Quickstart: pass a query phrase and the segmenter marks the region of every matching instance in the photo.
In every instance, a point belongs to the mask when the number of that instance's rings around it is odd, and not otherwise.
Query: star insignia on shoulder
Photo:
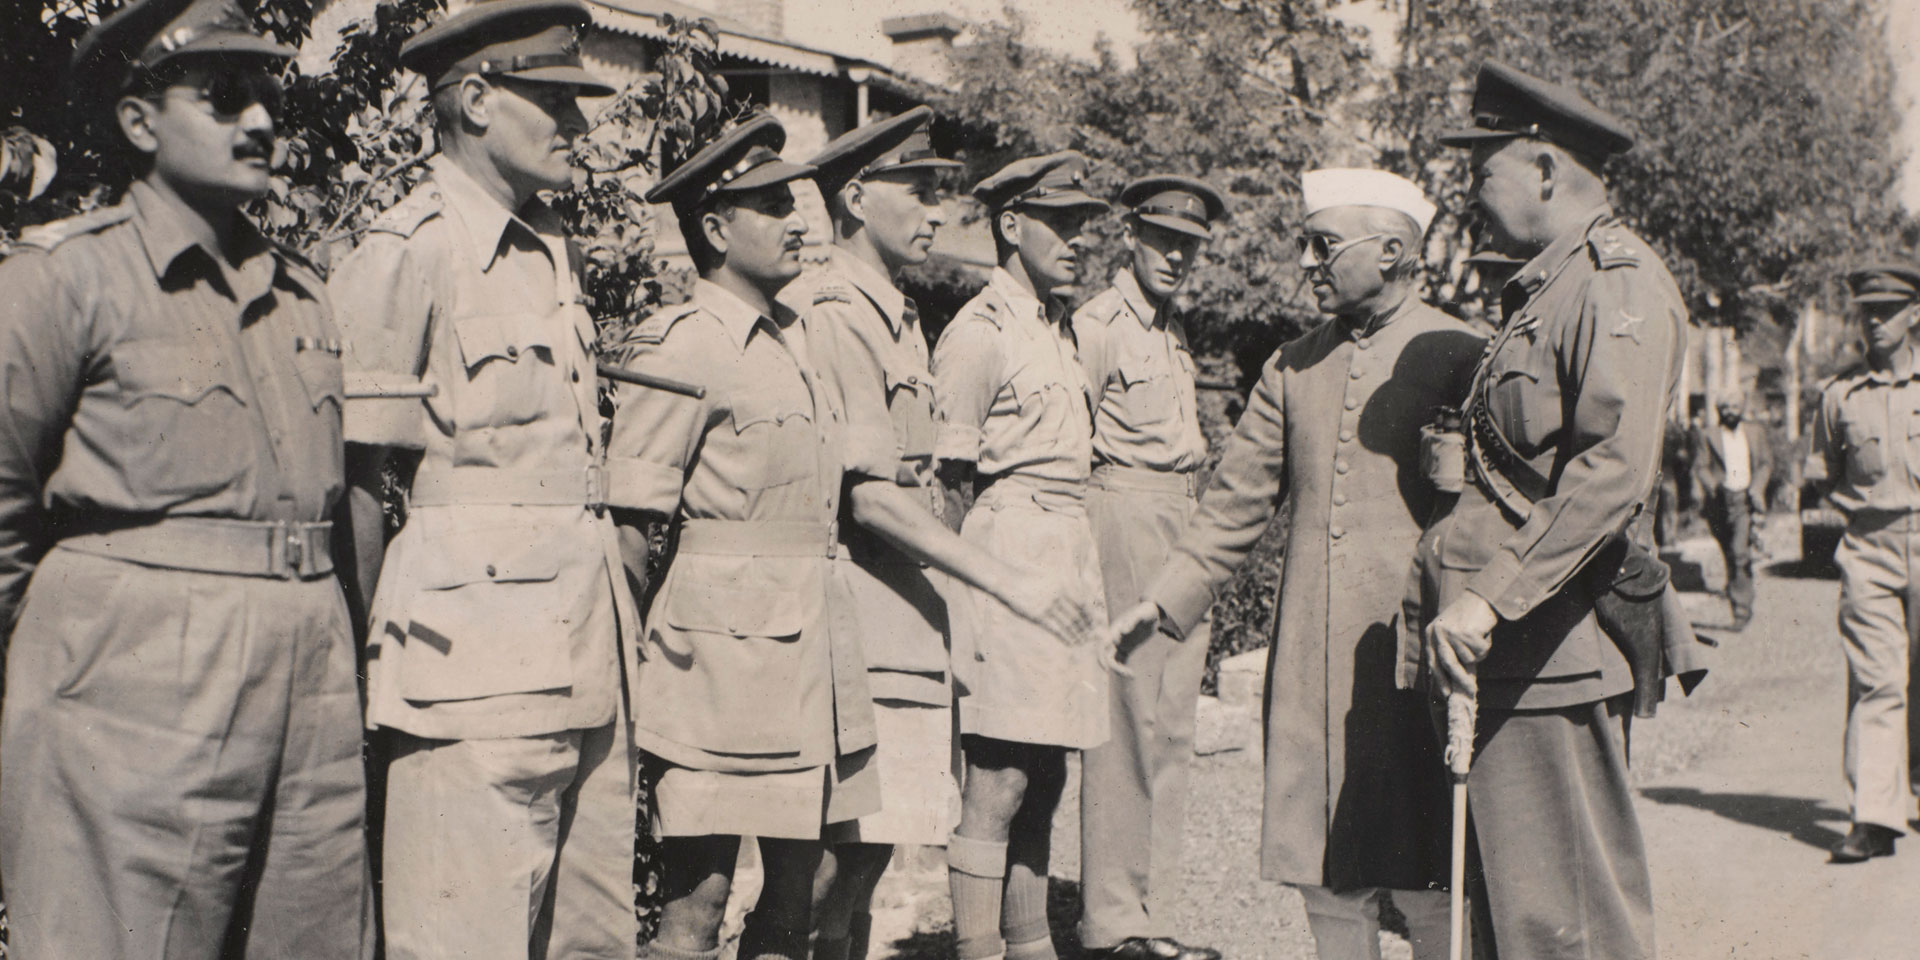
[[[1646,319],[1623,311],[1621,315],[1621,325],[1611,332],[1611,336],[1631,338],[1637,345],[1642,343],[1640,332]]]

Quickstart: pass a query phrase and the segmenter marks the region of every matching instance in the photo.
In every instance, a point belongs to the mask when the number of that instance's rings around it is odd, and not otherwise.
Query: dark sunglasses
[[[177,85],[198,90],[206,104],[218,115],[224,117],[236,117],[254,104],[261,104],[276,121],[282,116],[285,104],[284,88],[277,77],[260,71],[241,68],[231,68],[212,74],[197,84],[182,79]]]

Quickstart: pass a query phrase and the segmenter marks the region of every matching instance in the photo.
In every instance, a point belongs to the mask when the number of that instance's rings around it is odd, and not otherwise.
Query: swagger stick
[[[1448,740],[1445,756],[1452,784],[1452,828],[1449,914],[1450,920],[1449,960],[1463,960],[1465,941],[1465,878],[1467,807],[1467,781],[1472,759],[1476,721],[1476,704],[1474,692],[1457,690],[1448,695]]]

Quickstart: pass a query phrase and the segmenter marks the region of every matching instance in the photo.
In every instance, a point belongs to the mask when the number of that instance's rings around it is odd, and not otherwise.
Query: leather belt
[[[60,540],[60,548],[161,568],[219,574],[307,580],[331,575],[334,569],[331,547],[332,522],[260,521],[194,517],[170,517],[148,525],[76,534]]]
[[[1196,471],[1182,472],[1162,471],[1149,468],[1123,466],[1111,464],[1099,464],[1092,469],[1091,479],[1093,484],[1110,489],[1176,494],[1192,498],[1197,496],[1199,475]]]
[[[414,506],[474,505],[581,506],[596,508],[605,507],[607,489],[606,472],[599,464],[565,469],[545,470],[471,466],[420,470],[413,479],[409,503]]]
[[[833,557],[837,548],[835,524],[803,521],[740,521],[709,519],[685,519],[679,523],[677,550],[684,553],[732,556],[790,557]]]

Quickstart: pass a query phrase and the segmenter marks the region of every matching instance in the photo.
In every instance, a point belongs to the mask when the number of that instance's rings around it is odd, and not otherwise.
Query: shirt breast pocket
[[[1041,370],[1029,365],[1015,373],[1009,385],[1015,399],[1019,416],[1031,426],[1032,443],[1039,449],[1051,449],[1061,441],[1072,404],[1068,386]]]
[[[1524,455],[1529,456],[1536,452],[1544,434],[1539,428],[1541,418],[1537,412],[1543,398],[1537,397],[1541,380],[1540,374],[1531,368],[1523,351],[1515,350],[1495,358],[1488,372],[1487,401],[1494,420],[1509,443]]]
[[[564,392],[564,385],[556,376],[552,342],[537,317],[525,314],[465,314],[452,320],[466,381],[455,394],[455,419],[458,426],[472,428],[526,423],[539,418],[547,407],[542,401],[550,392]]]
[[[1125,415],[1131,425],[1144,425],[1164,422],[1172,417],[1177,400],[1171,375],[1145,358],[1138,358],[1122,364],[1118,371],[1125,398]]]
[[[730,423],[746,462],[739,465],[741,484],[753,489],[766,489],[794,482],[812,474],[817,462],[817,432],[810,413],[798,402],[772,389],[763,388],[744,391],[735,395],[731,401]]]
[[[344,391],[343,365],[339,352],[317,347],[298,348],[294,356],[294,366],[314,412],[319,413],[328,400],[333,404],[333,416],[338,417]]]
[[[1882,445],[1882,437],[1875,431],[1864,429],[1862,424],[1853,422],[1845,424],[1845,448],[1848,479],[1852,484],[1860,486],[1871,486],[1884,479],[1886,472],[1886,457]]]
[[[243,413],[246,403],[235,386],[235,374],[223,357],[206,355],[205,349],[182,343],[136,341],[114,349],[112,361],[126,416],[130,450],[120,451],[127,466],[125,478],[131,488],[169,499],[208,495],[231,486],[251,475],[256,432]]]

